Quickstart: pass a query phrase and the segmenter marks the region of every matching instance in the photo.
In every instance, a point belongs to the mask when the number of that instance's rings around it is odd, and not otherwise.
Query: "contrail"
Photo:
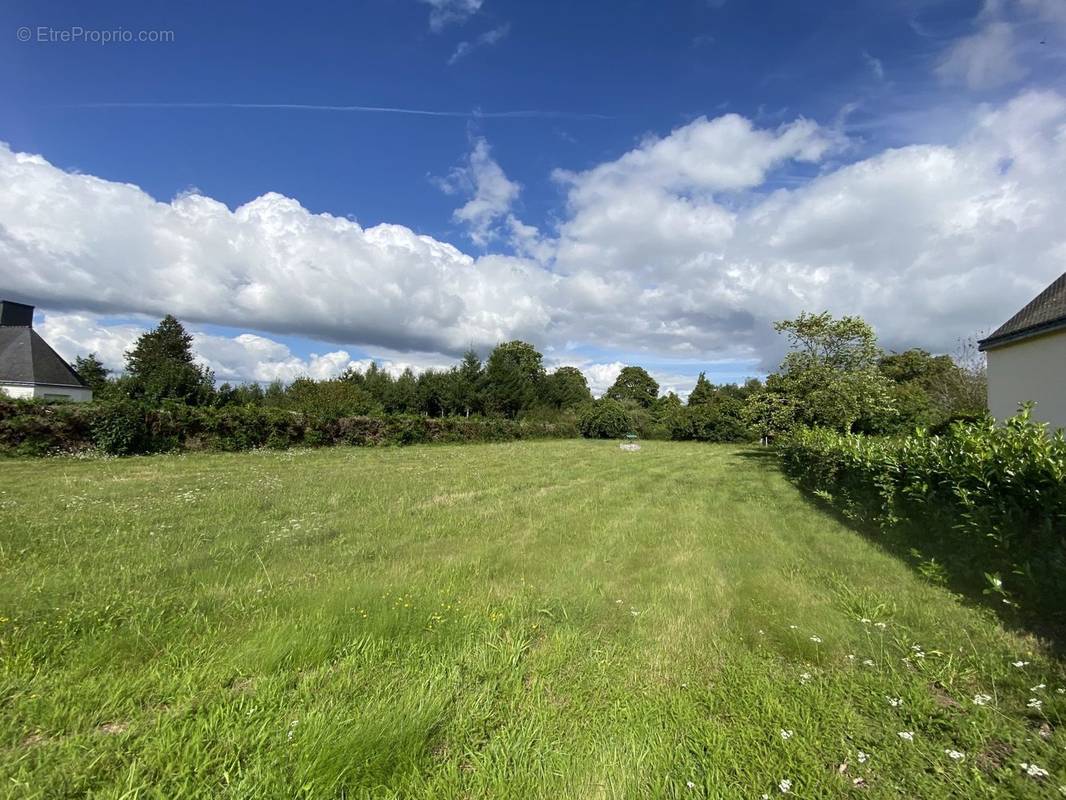
[[[96,102],[94,103],[66,104],[60,107],[69,108],[124,109],[227,109],[250,110],[280,110],[396,114],[438,117],[469,118],[559,118],[582,119],[613,119],[608,115],[589,113],[546,110],[473,111],[441,110],[354,105],[330,105],[283,103],[176,102]]]

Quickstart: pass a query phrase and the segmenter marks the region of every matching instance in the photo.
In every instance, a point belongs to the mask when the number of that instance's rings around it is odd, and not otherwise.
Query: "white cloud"
[[[484,138],[476,138],[465,166],[454,170],[448,178],[437,183],[447,193],[461,192],[472,196],[465,204],[454,212],[453,218],[467,226],[470,238],[478,246],[485,246],[498,235],[494,228],[498,222],[505,218],[521,192],[521,186],[508,178],[498,163],[492,158],[490,146]],[[533,235],[524,230],[521,235]]]
[[[480,35],[472,41],[461,41],[447,62],[449,66],[453,65],[479,47],[494,46],[507,37],[510,31],[510,23],[505,23]]]
[[[977,33],[958,40],[948,51],[937,67],[937,74],[945,82],[962,84],[973,90],[990,89],[1013,83],[1027,75],[1027,70],[1018,60],[1016,44],[1012,26],[1003,20],[986,23]]]
[[[41,158],[0,148],[0,286],[58,312],[162,316],[170,312],[194,326],[207,322],[276,335],[295,334],[374,352],[459,354],[471,344],[484,350],[501,340],[524,338],[553,353],[576,344],[663,360],[761,359],[771,367],[780,344],[769,323],[804,309],[864,315],[877,327],[887,345],[951,350],[956,339],[999,324],[1063,271],[1066,260],[1066,196],[1059,177],[1066,173],[1066,99],[1054,92],[1028,92],[1001,106],[978,108],[966,136],[952,145],[920,145],[888,150],[846,166],[830,168],[820,161],[840,144],[833,135],[809,120],[764,130],[736,115],[699,120],[586,171],[557,173],[566,195],[566,213],[556,229],[546,233],[518,221],[510,211],[519,190],[479,142],[455,187],[472,195],[457,217],[486,242],[505,237],[529,257],[489,254],[477,258],[397,224],[364,228],[346,219],[310,213],[292,199],[269,193],[234,210],[198,194],[159,203],[136,187],[60,170]],[[257,340],[250,340],[214,363],[258,376]],[[767,180],[798,163],[817,174],[795,188],[760,191]],[[293,369],[330,369],[348,354],[338,349]],[[262,357],[265,364],[285,364],[288,357],[282,350]],[[115,346],[99,332],[97,350]]]
[[[874,75],[880,80],[884,80],[885,74],[883,63],[880,59],[864,51],[863,54],[863,58]]]
[[[439,32],[452,23],[461,23],[478,12],[483,4],[483,0],[420,0],[431,7],[430,16],[430,26],[433,31]]]

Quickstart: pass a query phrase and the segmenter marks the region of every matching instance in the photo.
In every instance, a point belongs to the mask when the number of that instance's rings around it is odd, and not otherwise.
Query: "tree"
[[[575,408],[591,401],[592,397],[586,378],[580,370],[572,366],[565,366],[557,368],[547,379],[547,393],[549,402],[556,408],[561,409]]]
[[[775,330],[787,334],[792,350],[786,356],[778,372],[767,381],[767,393],[784,395],[788,402],[767,405],[767,400],[753,401],[747,415],[754,418],[783,419],[784,408],[789,407],[795,421],[802,424],[824,426],[849,432],[858,424],[865,428],[884,428],[896,412],[890,390],[892,382],[877,368],[881,354],[873,329],[859,317],[834,318],[827,312],[811,314],[805,312],[795,319],[775,323]]]
[[[418,385],[416,377],[410,368],[406,368],[400,376],[388,386],[385,401],[385,410],[391,413],[415,413],[418,409]]]
[[[643,368],[635,366],[627,366],[622,369],[618,377],[606,393],[606,397],[615,400],[632,400],[645,408],[650,408],[658,396],[659,385]]]
[[[90,353],[84,357],[77,357],[73,366],[75,371],[82,380],[94,393],[98,393],[105,389],[108,383],[108,377],[109,371],[97,357],[95,353]]]
[[[455,372],[455,378],[453,382],[453,406],[468,417],[473,413],[480,413],[483,407],[483,397],[484,370],[481,360],[476,351],[469,349],[464,355],[463,359]]]
[[[586,406],[583,410],[578,421],[578,427],[583,437],[588,438],[620,438],[633,430],[633,422],[623,404],[609,398],[604,398]]]
[[[691,406],[713,402],[715,395],[715,386],[706,379],[705,372],[701,372],[698,377],[696,384],[688,398],[687,405]]]
[[[542,356],[532,345],[522,341],[515,340],[497,345],[490,354],[485,370],[485,395],[490,411],[513,418],[521,411],[529,409],[538,404],[543,397],[545,374]]]
[[[156,404],[166,399],[194,405],[203,403],[209,399],[213,391],[213,376],[207,367],[196,364],[191,346],[193,338],[174,316],[166,315],[155,329],[140,336],[126,356],[126,368],[129,378],[129,390],[131,395]]]

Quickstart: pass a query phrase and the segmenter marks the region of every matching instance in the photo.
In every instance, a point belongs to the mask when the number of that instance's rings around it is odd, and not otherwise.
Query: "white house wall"
[[[1002,420],[1014,415],[1022,402],[1033,401],[1038,403],[1033,412],[1034,419],[1049,423],[1052,428],[1066,428],[1066,331],[1059,331],[987,351],[988,387],[989,410],[996,419]]]
[[[17,399],[48,398],[61,399],[76,402],[86,402],[92,400],[92,391],[86,388],[49,386],[39,385],[30,386],[22,384],[6,384],[0,383],[0,392]]]

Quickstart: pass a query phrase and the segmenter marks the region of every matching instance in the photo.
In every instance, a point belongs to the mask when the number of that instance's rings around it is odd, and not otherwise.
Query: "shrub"
[[[748,441],[752,438],[749,430],[739,417],[740,409],[739,400],[729,404],[722,403],[691,405],[677,410],[669,417],[670,438],[677,440],[689,440],[711,442],[741,442]]]
[[[589,404],[583,409],[579,417],[578,426],[581,435],[586,438],[620,438],[633,430],[633,422],[625,408],[619,401],[605,398]]]
[[[955,423],[941,436],[922,431],[906,437],[880,438],[815,429],[798,429],[780,447],[784,469],[804,487],[820,493],[848,516],[900,534],[920,548],[933,547],[948,555],[967,583],[989,579],[994,590],[1011,594],[1033,609],[1043,609],[1060,616],[1066,608],[1066,440],[1061,433],[1049,437],[1045,426],[1033,423],[1028,407],[1001,427],[989,419]]]

